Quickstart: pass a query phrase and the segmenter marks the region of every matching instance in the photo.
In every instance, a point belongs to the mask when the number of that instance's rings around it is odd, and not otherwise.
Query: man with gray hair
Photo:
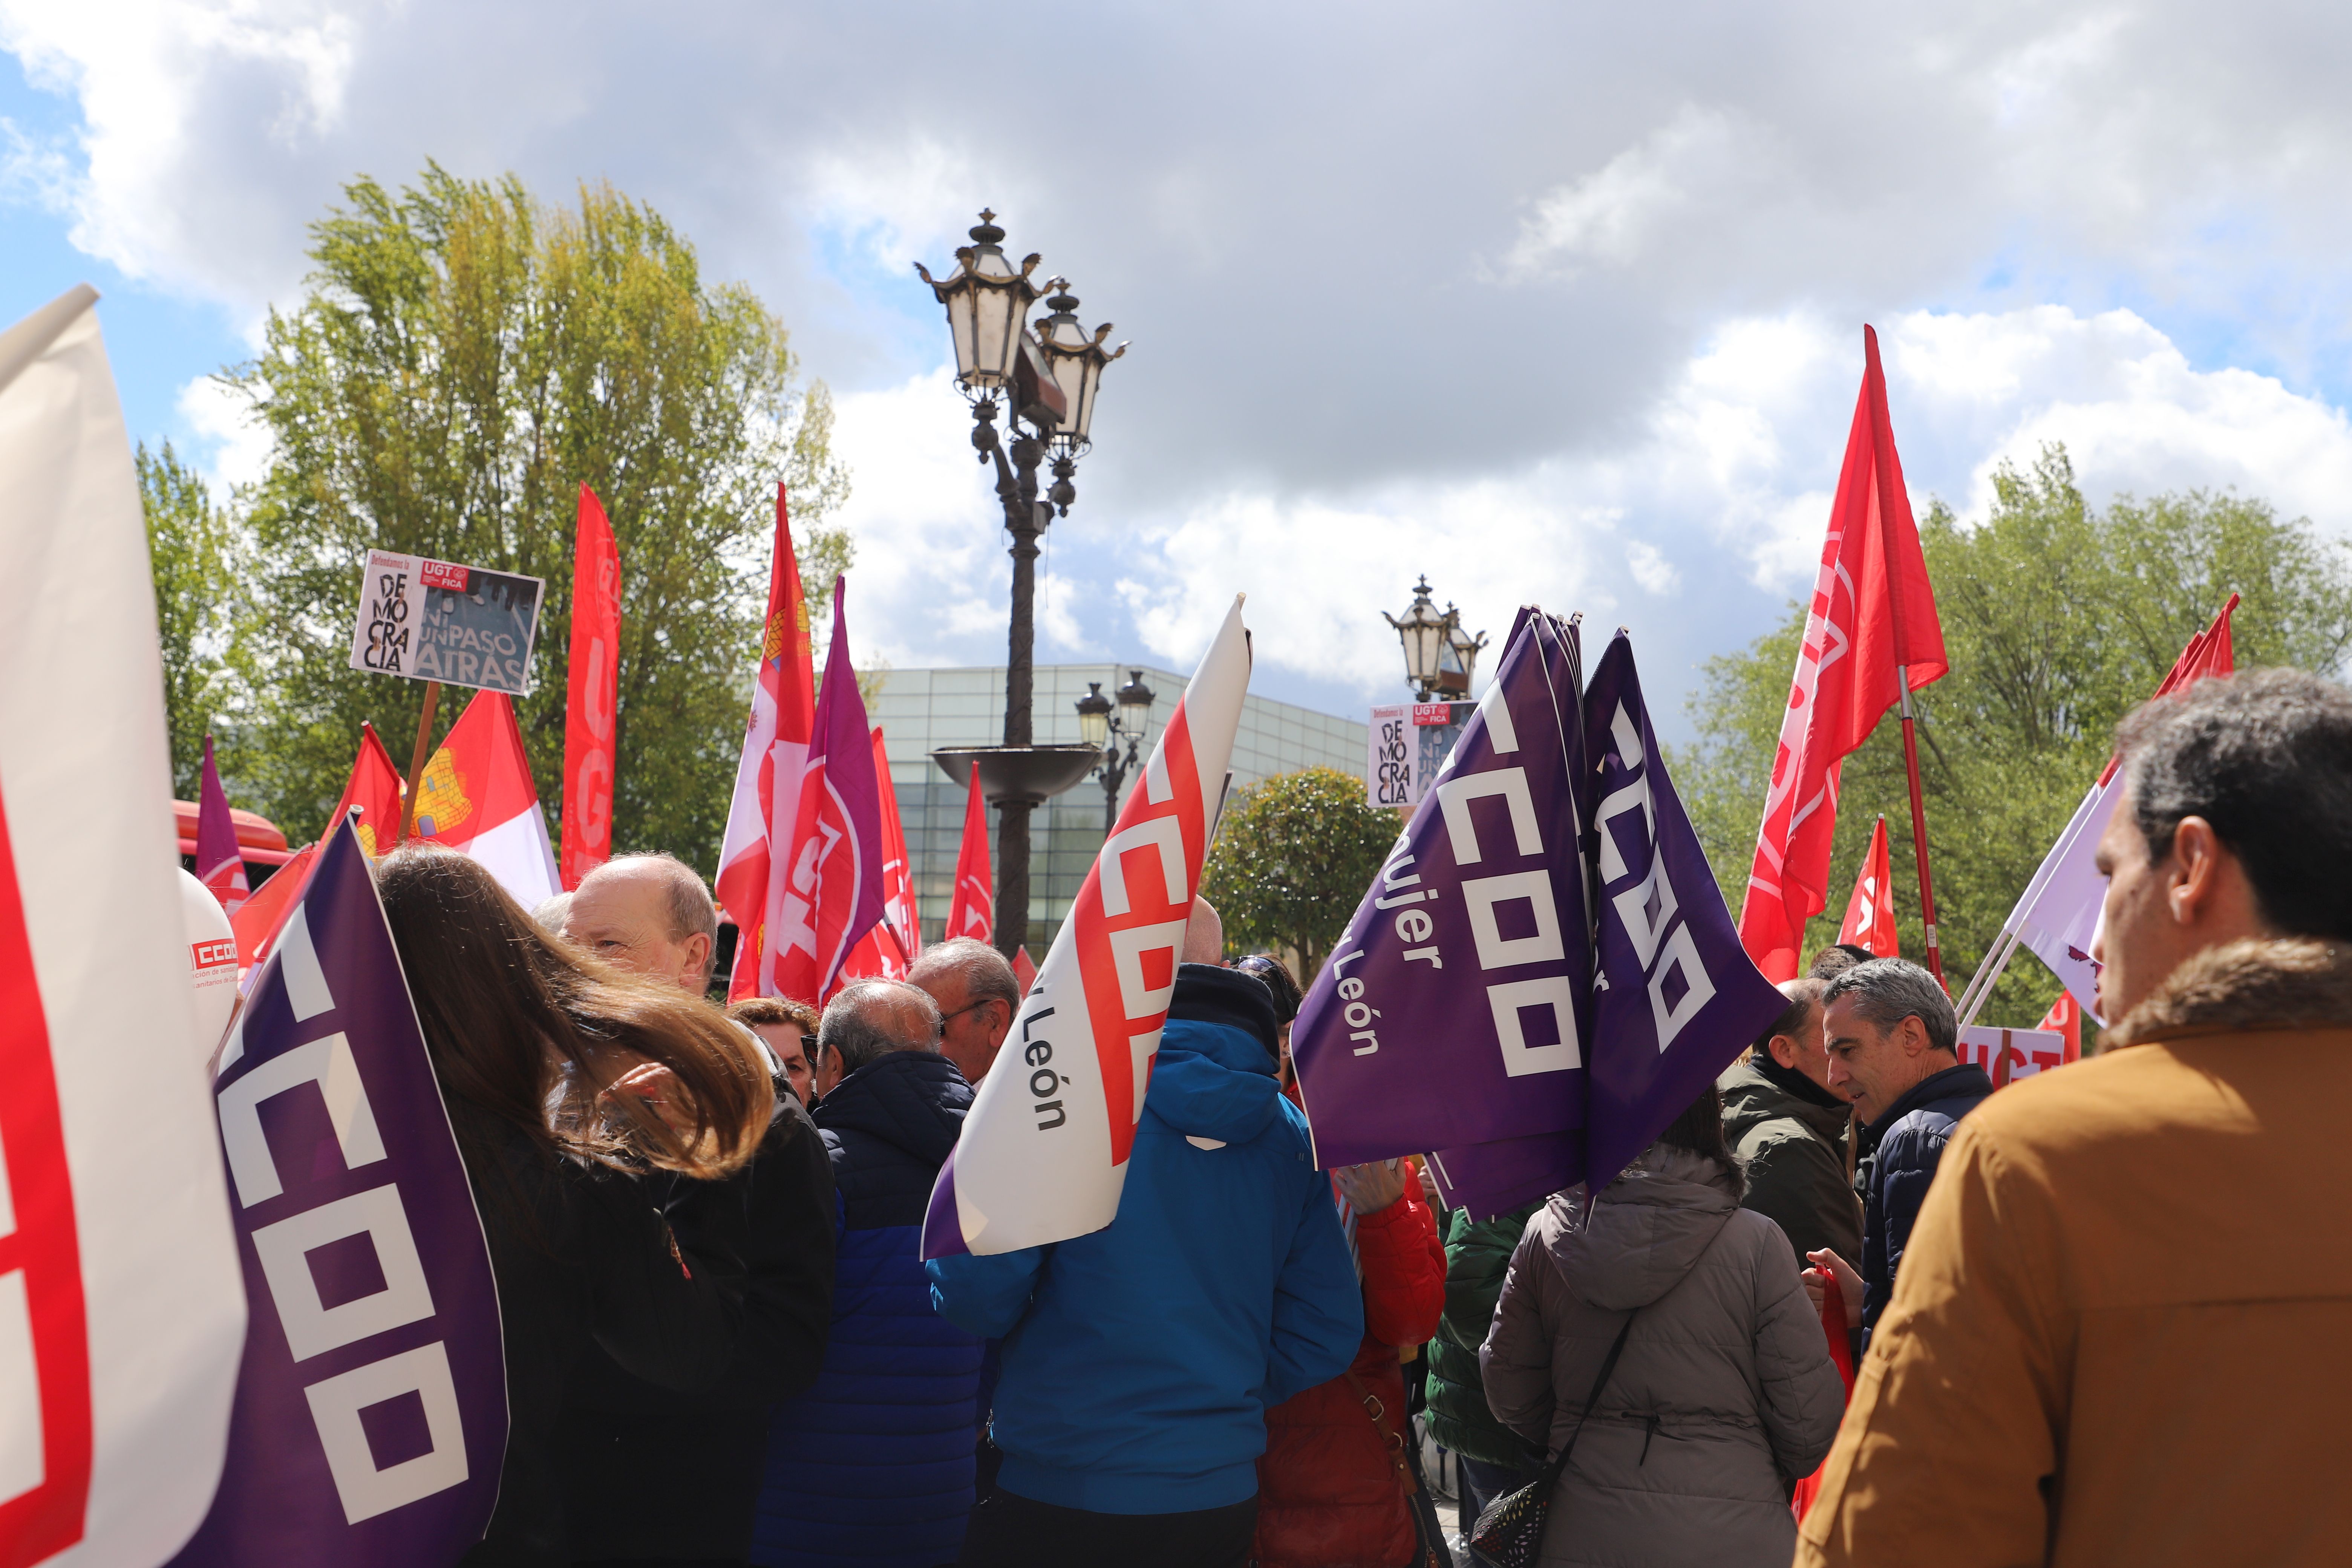
[[[973,1501],[976,1417],[982,1342],[934,1313],[919,1250],[920,1229],[938,1173],[953,1147],[974,1091],[940,1049],[941,1013],[924,989],[898,981],[849,984],[823,1011],[814,1052],[815,1118],[840,1195],[834,1233],[839,1269],[830,1333],[818,1379],[806,1394],[778,1407],[770,1427],[753,1559],[761,1563],[893,1563],[931,1564],[953,1561]]]
[[[1010,964],[992,946],[964,936],[925,947],[906,976],[907,983],[925,992],[936,1004],[943,1025],[938,1049],[975,1086],[985,1077],[1011,1028],[1021,1002],[1020,987]]]
[[[708,889],[697,873],[671,855],[659,853],[625,856],[606,862],[584,876],[562,915],[561,934],[573,945],[626,970],[666,981],[699,996],[708,988],[716,946],[718,914]]]
[[[1844,970],[1827,982],[1822,996],[1830,1092],[1851,1097],[1862,1127],[1855,1183],[1864,1205],[1864,1239],[1859,1278],[1850,1262],[1826,1248],[1808,1255],[1817,1268],[1836,1274],[1852,1324],[1860,1327],[1864,1347],[1888,1304],[1910,1234],[1947,1144],[1958,1122],[1993,1092],[1983,1068],[1957,1060],[1958,1019],[1948,994],[1927,970],[1902,959],[1875,959]]]

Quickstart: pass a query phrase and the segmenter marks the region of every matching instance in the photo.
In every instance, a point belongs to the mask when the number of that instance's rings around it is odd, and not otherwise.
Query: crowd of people
[[[379,862],[379,887],[484,1217],[505,1330],[510,1430],[495,1517],[469,1564],[1122,1564],[1202,1568],[1447,1568],[1479,1523],[1540,1499],[1544,1564],[2342,1562],[2352,1559],[2352,1509],[2323,1474],[2332,1418],[2352,1392],[2352,1250],[2324,1243],[2345,1184],[2321,1160],[2352,1074],[2352,695],[2315,677],[2269,669],[2205,682],[2138,710],[2118,733],[2124,795],[2105,840],[2101,1053],[2003,1090],[1958,1057],[1953,1004],[1925,969],[1832,947],[1759,1039],[1615,1182],[1494,1216],[1447,1211],[1415,1159],[1318,1172],[1287,1054],[1300,989],[1278,956],[1226,957],[1216,911],[1196,902],[1115,1223],[1076,1240],[993,1256],[919,1257],[927,1200],[1022,1001],[1005,959],[969,939],[929,947],[903,981],[856,981],[827,1002],[707,1002],[719,922],[700,879],[665,855],[619,858],[529,914],[468,858],[406,846]],[[1411,1415],[1422,1410],[1457,1505],[1449,1529]]]

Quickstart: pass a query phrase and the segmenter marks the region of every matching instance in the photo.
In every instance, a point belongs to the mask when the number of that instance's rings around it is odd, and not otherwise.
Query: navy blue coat
[[[933,1051],[898,1051],[855,1070],[813,1112],[831,1158],[838,1205],[832,1327],[820,1373],[808,1393],[778,1406],[771,1428],[751,1562],[765,1565],[862,1564],[929,1568],[956,1559],[973,1498],[974,1437],[982,1342],[935,1314],[918,1243],[936,1173],[955,1142],[974,1092],[951,1062]]]
[[[1863,1336],[1864,1345],[1890,1300],[1904,1250],[1945,1148],[1957,1123],[1993,1092],[1993,1084],[1981,1068],[1964,1063],[1933,1074],[1899,1097],[1871,1131],[1876,1145],[1857,1165],[1857,1184],[1864,1206],[1864,1239],[1860,1268],[1864,1284]]]

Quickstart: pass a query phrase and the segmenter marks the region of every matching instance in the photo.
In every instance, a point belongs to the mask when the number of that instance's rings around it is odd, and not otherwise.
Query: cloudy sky
[[[359,172],[398,182],[432,158],[467,175],[517,171],[549,198],[603,176],[675,219],[717,276],[744,279],[790,323],[808,368],[836,392],[860,554],[854,643],[900,666],[1002,661],[1007,568],[919,258],[941,273],[982,202],[1134,348],[1108,375],[1077,508],[1051,532],[1039,657],[1190,665],[1236,590],[1249,592],[1262,692],[1341,712],[1402,694],[1399,655],[1378,610],[1402,610],[1416,573],[1498,636],[1522,600],[1632,627],[1658,706],[1677,708],[1701,658],[1752,639],[1808,586],[1861,368],[1861,324],[1883,334],[1896,433],[1913,492],[1980,517],[1993,465],[2063,439],[2091,492],[2233,486],[2340,532],[2352,528],[2352,204],[2345,201],[2352,18],[2308,4],[1565,5],[1534,3],[954,6],[895,0],[635,5],[436,0],[0,0],[0,318],[12,320],[83,278],[95,283],[134,435],[171,437],[232,480],[258,458],[204,378],[247,352],[262,311],[298,296],[306,227]]]

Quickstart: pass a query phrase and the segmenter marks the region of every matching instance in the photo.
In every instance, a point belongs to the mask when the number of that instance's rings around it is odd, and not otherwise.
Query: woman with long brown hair
[[[670,1389],[704,1387],[726,1373],[745,1321],[739,1237],[698,1222],[694,1205],[656,1208],[640,1177],[656,1169],[709,1180],[740,1169],[758,1149],[774,1110],[772,1080],[748,1037],[716,1010],[672,988],[624,973],[549,938],[478,863],[450,851],[416,845],[392,853],[376,868],[377,886],[488,1235],[504,1332],[509,1430],[497,1510],[467,1565],[568,1563],[555,1436],[567,1375],[592,1339],[635,1375]]]

